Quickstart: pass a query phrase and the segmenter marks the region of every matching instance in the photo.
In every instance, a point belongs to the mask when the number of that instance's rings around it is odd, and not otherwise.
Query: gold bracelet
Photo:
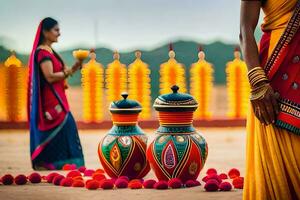
[[[254,94],[251,94],[250,96],[250,100],[255,100],[263,98],[265,94],[268,90],[267,86],[266,88],[264,88],[260,91]]]
[[[258,70],[250,74],[248,74],[248,77],[251,79],[259,75],[262,76],[266,76],[264,71]]]
[[[263,81],[269,82],[268,81],[268,79],[263,69],[264,68],[259,67],[255,67],[253,68],[249,71],[247,75],[248,75],[249,82],[252,88],[253,88],[259,83]]]
[[[266,84],[263,84],[252,89],[251,88],[251,93],[256,93],[263,89],[264,88],[265,88],[268,83],[264,83]]]
[[[255,88],[251,90],[250,100],[255,100],[263,98],[265,94],[268,90],[270,88],[270,84],[268,83],[266,83],[262,85]]]
[[[66,70],[61,71],[63,72],[65,78],[68,78],[69,75],[64,71]]]
[[[263,69],[259,66],[257,67],[255,67],[248,71],[248,75],[258,70]]]
[[[268,82],[268,79],[264,76],[260,76],[256,78],[251,80],[250,83],[251,86],[254,87],[259,83],[262,82]]]

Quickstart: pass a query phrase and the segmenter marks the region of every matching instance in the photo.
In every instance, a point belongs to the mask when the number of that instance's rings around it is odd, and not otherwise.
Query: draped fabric
[[[246,157],[246,173],[244,185],[243,200],[295,200],[300,199],[300,136],[283,128],[280,128],[274,124],[264,125],[255,117],[252,107],[250,105],[247,120],[247,134]],[[265,65],[272,54],[292,15],[297,2],[296,0],[267,0],[263,8],[265,15],[264,22],[262,25],[263,35],[260,44],[260,53],[261,67]],[[284,58],[278,70],[272,76],[271,85],[275,91],[287,97],[291,97],[295,102],[300,101],[300,92],[294,83],[300,83],[300,76],[295,76],[296,72],[300,66],[300,62],[296,59],[300,52],[300,33],[298,31],[286,50]],[[287,85],[289,87],[284,89]]]
[[[29,71],[28,94],[28,119],[30,130],[30,149],[32,165],[33,169],[61,169],[64,164],[73,163],[79,166],[84,165],[84,161],[76,124],[71,112],[70,112],[64,89],[64,81],[60,81],[52,84],[47,82],[40,69],[40,64],[47,59],[52,62],[54,72],[62,70],[62,63],[56,58],[54,54],[38,49],[43,20],[39,25],[35,38],[31,54],[29,60]]]

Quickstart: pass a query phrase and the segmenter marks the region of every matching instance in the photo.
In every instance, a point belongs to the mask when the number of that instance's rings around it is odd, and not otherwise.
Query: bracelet
[[[252,88],[254,88],[258,83],[263,82],[268,82],[268,79],[264,71],[261,67],[255,67],[253,68],[249,71],[247,75],[248,75],[249,81]]]
[[[255,100],[263,98],[266,93],[270,87],[270,84],[268,83],[266,83],[262,85],[254,88],[254,89],[251,90],[250,99],[251,100]]]
[[[67,78],[68,78],[69,75],[64,71],[66,70],[64,70],[62,71],[66,79]]]

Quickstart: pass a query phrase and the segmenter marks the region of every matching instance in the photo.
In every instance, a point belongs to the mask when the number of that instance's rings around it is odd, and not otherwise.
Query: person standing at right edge
[[[246,171],[243,195],[243,200],[264,200],[268,199],[275,200],[295,200],[300,199],[300,32],[299,28],[300,24],[300,1],[296,0],[267,0],[263,1],[255,0],[249,0],[247,1],[241,0],[241,9],[240,38],[242,52],[248,68],[248,76],[251,87],[250,104],[247,119]],[[261,26],[263,33],[259,45],[255,42],[254,33],[259,18],[261,8],[265,14],[263,23]]]

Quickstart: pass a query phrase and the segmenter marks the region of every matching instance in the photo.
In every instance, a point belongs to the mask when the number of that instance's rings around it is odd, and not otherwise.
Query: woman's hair
[[[45,31],[49,31],[57,25],[58,25],[58,21],[50,17],[47,17],[43,19],[41,23],[42,23],[41,25],[41,29],[38,45],[42,44],[44,40],[45,39],[44,34],[43,32]],[[64,65],[64,63],[61,57],[53,50],[54,55],[58,58],[63,65]]]
[[[45,31],[49,31],[57,25],[58,25],[58,22],[54,19],[50,17],[46,17],[48,18],[44,18],[41,23],[42,23],[41,25],[41,29],[39,42],[40,45],[44,40],[45,38],[43,32]]]

